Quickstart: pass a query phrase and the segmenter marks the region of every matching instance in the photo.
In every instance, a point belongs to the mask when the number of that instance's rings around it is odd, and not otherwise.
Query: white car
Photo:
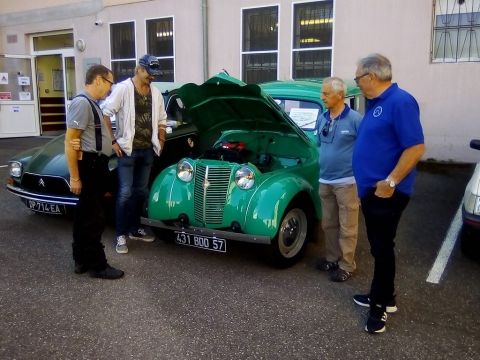
[[[461,246],[464,253],[470,257],[477,259],[480,259],[480,161],[476,165],[474,172],[466,187],[463,202],[462,215],[463,223],[461,235]],[[474,149],[480,150],[480,139],[475,139],[470,142],[470,147]]]

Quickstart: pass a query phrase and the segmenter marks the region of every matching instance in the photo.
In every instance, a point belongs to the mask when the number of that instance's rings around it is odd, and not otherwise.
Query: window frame
[[[114,73],[114,81],[117,82],[121,81],[123,79],[118,79],[115,75],[114,67],[114,63],[129,62],[134,62],[136,67],[137,61],[137,45],[136,32],[137,34],[136,20],[124,20],[126,21],[109,22],[108,32],[109,44],[110,59],[111,69]],[[122,58],[114,59],[112,51],[112,41],[111,43],[112,35],[112,25],[124,24],[127,23],[133,23],[133,30],[134,52],[134,58]],[[133,72],[131,75],[134,76]]]
[[[316,78],[315,76],[305,77],[294,77],[295,57],[296,53],[314,51],[330,51],[330,72],[328,76],[332,76],[333,58],[333,50],[335,27],[335,0],[312,0],[310,1],[303,1],[293,2],[291,5],[291,40],[290,47],[291,45],[290,58],[290,78],[293,79],[312,78]],[[312,3],[320,3],[323,2],[332,2],[332,21],[331,46],[316,47],[304,48],[294,48],[295,36],[295,7],[301,5]]]
[[[160,60],[173,60],[173,78],[170,82],[175,82],[176,76],[176,59],[175,36],[175,19],[173,15],[168,16],[164,16],[151,18],[145,18],[145,48],[148,54],[155,56]],[[172,48],[173,54],[170,56],[160,56],[151,51],[150,52],[148,41],[149,34],[148,33],[148,27],[147,25],[149,21],[159,20],[163,20],[166,19],[171,19],[172,23]]]
[[[476,18],[480,18],[480,11],[475,12],[476,8],[480,10],[480,0],[466,0],[464,4],[459,5],[457,0],[433,0],[432,13],[432,26],[430,56],[430,62],[434,64],[441,63],[463,63],[480,62],[480,21],[476,24],[470,24],[464,25],[457,23],[456,25],[444,24],[444,26],[437,26],[437,17],[442,16],[460,17],[464,14],[470,15],[475,14]],[[467,34],[461,34],[465,31],[472,32],[477,35],[477,56],[471,55],[469,52],[467,57],[462,56],[467,40]],[[453,32],[455,39],[450,39],[450,44],[452,52],[451,57],[446,56],[446,47],[447,37],[450,37]],[[470,37],[467,48],[471,48],[472,44],[476,41]],[[442,50],[443,56],[436,55]],[[443,46],[441,46],[442,36],[444,36],[443,42]],[[441,37],[438,40],[439,44],[437,46],[437,37]],[[455,50],[453,53],[453,46],[455,46]],[[441,8],[445,5],[445,9]]]
[[[280,42],[280,36],[281,28],[280,24],[281,14],[281,9],[279,4],[270,4],[268,5],[259,6],[243,7],[240,10],[240,67],[239,72],[241,75],[241,81],[247,82],[245,78],[244,69],[244,55],[269,54],[276,54],[276,64],[275,79],[271,79],[271,81],[278,80],[279,76],[280,60],[279,52]],[[266,50],[244,51],[244,17],[245,11],[256,9],[270,8],[274,8],[275,6],[277,10],[277,46],[276,50]]]

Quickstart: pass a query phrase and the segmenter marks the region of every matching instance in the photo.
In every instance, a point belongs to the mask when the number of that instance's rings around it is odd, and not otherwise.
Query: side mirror
[[[473,149],[480,150],[480,139],[472,139],[470,143],[470,147]]]

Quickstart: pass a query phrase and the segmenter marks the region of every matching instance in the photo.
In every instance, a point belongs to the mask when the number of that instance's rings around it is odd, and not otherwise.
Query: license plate
[[[190,246],[213,251],[222,252],[226,252],[226,240],[214,237],[191,234],[181,231],[175,231],[175,242],[181,245]]]
[[[36,212],[39,212],[51,214],[57,214],[61,215],[65,213],[65,209],[64,205],[60,205],[52,203],[44,202],[33,200],[29,200],[28,199],[27,204],[30,210],[32,210]]]

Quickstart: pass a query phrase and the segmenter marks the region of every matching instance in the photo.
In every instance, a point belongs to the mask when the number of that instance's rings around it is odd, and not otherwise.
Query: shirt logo
[[[382,113],[383,110],[381,106],[378,106],[374,109],[373,114],[374,117],[379,117]]]

